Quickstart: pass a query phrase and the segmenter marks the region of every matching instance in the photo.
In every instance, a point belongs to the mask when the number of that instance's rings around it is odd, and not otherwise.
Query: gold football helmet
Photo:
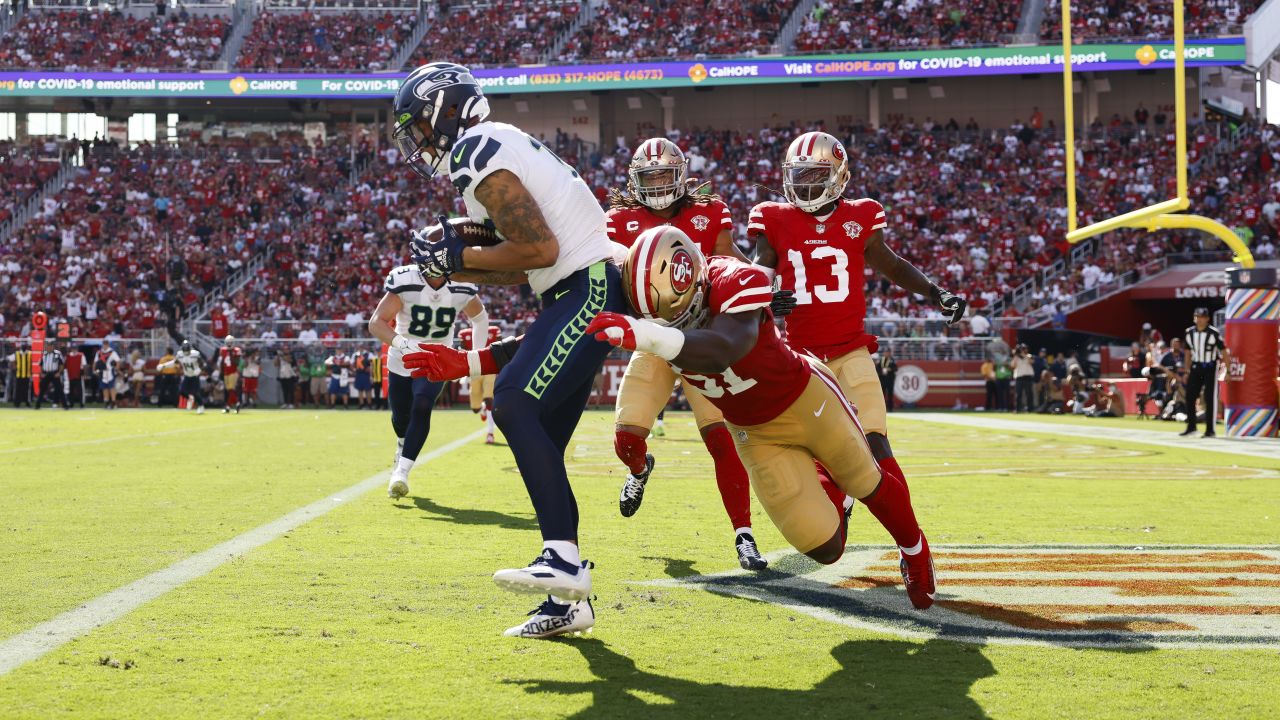
[[[633,154],[628,170],[628,190],[637,201],[654,210],[666,209],[686,193],[687,161],[679,147],[666,138],[652,138],[642,142]]]
[[[643,231],[629,251],[622,270],[624,291],[632,310],[638,315],[661,325],[682,329],[700,326],[706,317],[705,297],[706,291],[706,260],[697,245],[682,231],[670,225],[662,225]]]
[[[850,178],[847,153],[839,140],[829,134],[820,132],[807,132],[796,138],[789,146],[782,165],[784,195],[789,202],[807,212],[813,213],[841,197]]]

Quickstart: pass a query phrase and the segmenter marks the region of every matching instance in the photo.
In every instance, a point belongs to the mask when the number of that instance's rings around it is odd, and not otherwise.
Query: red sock
[[[824,466],[815,461],[818,478],[824,490],[833,504],[842,515],[844,511],[844,502],[847,494],[837,486],[831,478],[829,473]]]
[[[237,396],[236,391],[232,390],[226,390],[226,406],[235,405]]]
[[[706,445],[713,458],[718,488],[726,511],[735,529],[751,526],[750,495],[750,484],[748,475],[737,453],[736,448],[727,428],[722,425],[709,431],[704,439]]]
[[[615,432],[615,451],[618,457],[627,467],[631,473],[637,475],[645,472],[647,465],[646,460],[647,444],[645,439],[632,433],[620,430]]]
[[[895,474],[882,465],[882,479],[876,490],[865,498],[859,499],[888,531],[899,546],[909,548],[915,546],[921,535],[920,529],[911,504],[909,494],[905,485]]]
[[[878,461],[883,471],[889,472],[899,479],[905,487],[907,487],[909,494],[909,487],[906,482],[904,473],[900,467],[895,457],[890,456]]]

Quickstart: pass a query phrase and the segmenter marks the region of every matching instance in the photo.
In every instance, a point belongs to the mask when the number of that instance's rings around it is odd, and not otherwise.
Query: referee
[[[1185,337],[1187,346],[1189,369],[1186,392],[1187,414],[1187,429],[1180,435],[1187,436],[1196,433],[1196,401],[1203,391],[1207,427],[1203,437],[1215,437],[1214,393],[1217,375],[1217,362],[1222,353],[1223,343],[1220,332],[1209,324],[1210,317],[1207,308],[1201,307],[1194,310],[1194,325],[1187,329]]]

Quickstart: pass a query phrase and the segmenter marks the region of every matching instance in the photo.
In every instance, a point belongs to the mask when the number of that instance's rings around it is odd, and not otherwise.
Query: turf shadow
[[[469,508],[455,508],[442,505],[428,498],[417,496],[413,496],[413,507],[406,505],[396,505],[399,509],[406,510],[417,509],[431,514],[422,519],[467,525],[490,526],[506,529],[521,530],[535,530],[539,527],[534,517],[522,517],[495,511]]]
[[[927,718],[987,718],[986,712],[968,695],[973,684],[996,673],[979,646],[940,640],[921,643],[890,640],[847,641],[832,648],[831,655],[841,668],[823,677],[815,677],[812,689],[785,689],[735,684],[703,683],[640,669],[635,662],[596,638],[556,640],[579,651],[597,679],[588,681],[535,680],[510,682],[521,685],[526,692],[566,695],[591,694],[593,704],[571,717],[581,719],[637,717],[652,720],[667,718],[759,717],[764,718],[856,718],[861,716]],[[733,682],[761,681],[747,664]]]
[[[680,578],[698,575],[698,572],[693,569],[693,561],[685,559],[680,559],[668,557],[644,556],[640,559],[656,561],[665,563],[664,572],[668,577],[675,578]]]

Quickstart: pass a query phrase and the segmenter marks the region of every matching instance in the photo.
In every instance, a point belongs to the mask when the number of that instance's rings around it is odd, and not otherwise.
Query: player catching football
[[[410,264],[394,268],[386,277],[383,296],[368,323],[369,332],[388,346],[387,367],[389,371],[388,392],[392,426],[398,440],[396,456],[388,486],[388,494],[393,500],[406,496],[409,491],[408,477],[429,434],[432,410],[444,384],[411,377],[402,364],[403,355],[417,350],[418,342],[452,344],[457,315],[461,313],[470,320],[474,337],[486,337],[488,330],[488,317],[475,285],[448,281],[441,277],[426,277],[418,266]],[[484,347],[483,342],[472,349]]]
[[[587,329],[598,339],[626,349],[649,352],[668,361],[723,412],[758,499],[789,543],[812,559],[828,565],[840,559],[845,547],[846,517],[842,503],[844,493],[860,500],[890,533],[899,549],[901,574],[911,603],[920,610],[934,603],[936,584],[930,548],[917,522],[906,485],[892,468],[877,463],[850,403],[826,367],[785,345],[769,311],[772,284],[763,269],[727,257],[704,258],[697,246],[680,230],[665,225],[644,232],[629,252],[623,271],[628,302],[639,319],[612,312],[601,312]],[[487,369],[500,365],[519,341],[511,338],[480,352],[465,353],[434,347],[406,357],[406,365],[434,379],[460,377],[473,363]],[[842,494],[825,491],[815,460],[827,471]]]
[[[869,198],[853,200],[841,198],[850,178],[846,151],[837,138],[822,132],[807,132],[795,139],[787,149],[782,168],[784,194],[789,203],[763,202],[752,209],[748,230],[755,243],[755,263],[776,270],[782,289],[795,291],[796,308],[785,318],[788,344],[794,349],[818,359],[827,365],[857,409],[858,417],[879,464],[906,481],[889,445],[886,406],[872,354],[876,350],[877,338],[865,332],[864,262],[906,291],[931,298],[950,325],[963,318],[968,303],[962,298],[942,289],[886,245],[883,235],[887,217],[881,204]]]
[[[749,479],[726,428],[722,413],[663,360],[645,351],[634,353],[627,367],[616,402],[615,452],[630,471],[620,492],[619,510],[627,518],[638,511],[655,461],[645,443],[657,417],[667,404],[675,381],[683,382],[686,396],[703,440],[714,461],[718,490],[734,531],[735,547],[740,565],[745,569],[764,570],[768,563],[759,553],[751,526]],[[634,152],[628,171],[628,194],[612,191],[607,230],[611,240],[630,248],[642,232],[667,223],[678,228],[695,241],[705,256],[730,256],[745,260],[731,240],[732,218],[728,207],[718,196],[688,193],[686,158],[678,146],[663,137],[644,140]]]
[[[589,565],[579,557],[578,509],[564,463],[565,450],[581,417],[609,347],[595,341],[585,328],[598,313],[625,309],[618,267],[608,262],[614,247],[605,233],[605,216],[591,191],[574,170],[535,139],[512,125],[488,121],[489,104],[468,68],[448,63],[431,63],[412,71],[395,95],[395,138],[410,165],[425,177],[446,171],[472,218],[491,221],[502,241],[489,246],[469,245],[452,225],[444,222],[440,238],[419,257],[428,273],[482,284],[527,284],[542,297],[542,311],[527,330],[522,343],[498,376],[494,392],[494,419],[510,446],[534,508],[543,538],[543,550],[529,567],[496,571],[494,581],[505,589],[549,595],[528,620],[506,631],[509,636],[543,636],[561,628],[594,623]],[[471,375],[492,374],[477,367]]]

